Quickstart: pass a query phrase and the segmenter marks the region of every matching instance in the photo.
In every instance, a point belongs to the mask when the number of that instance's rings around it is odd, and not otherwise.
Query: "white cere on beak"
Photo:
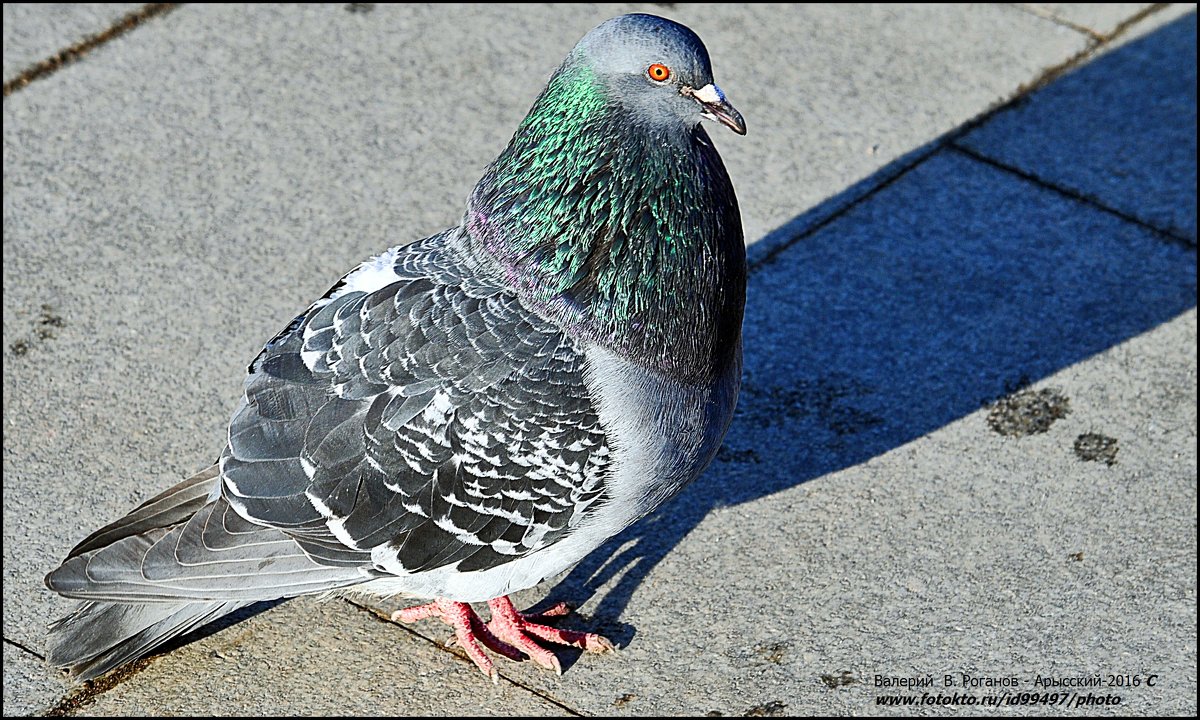
[[[705,104],[723,103],[727,101],[724,94],[717,85],[711,83],[693,91],[693,95],[696,99]]]

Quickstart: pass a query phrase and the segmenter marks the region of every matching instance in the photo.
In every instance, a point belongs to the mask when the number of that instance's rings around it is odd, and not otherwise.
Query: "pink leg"
[[[391,620],[407,623],[430,617],[437,617],[454,629],[456,642],[480,670],[495,683],[498,683],[498,673],[492,661],[482,649],[481,644],[495,652],[515,661],[523,661],[523,656],[519,651],[495,636],[468,604],[440,598],[434,602],[397,611],[392,614]]]
[[[534,661],[561,674],[561,666],[558,659],[553,653],[539,645],[534,638],[560,644],[577,646],[595,654],[615,650],[610,641],[597,634],[558,629],[535,622],[545,618],[559,617],[573,611],[568,604],[562,602],[541,614],[529,615],[517,611],[508,596],[492,599],[488,603],[492,611],[492,617],[487,627],[497,637],[527,654]]]
[[[408,623],[435,616],[452,627],[458,644],[481,671],[495,682],[499,679],[493,663],[480,645],[515,661],[524,660],[523,652],[536,662],[561,674],[561,665],[554,654],[537,643],[534,638],[556,643],[577,646],[595,654],[613,650],[613,646],[607,639],[595,634],[553,628],[539,623],[540,620],[564,616],[573,611],[567,603],[560,603],[540,614],[526,614],[518,612],[506,596],[488,601],[492,612],[492,620],[485,625],[469,604],[439,598],[433,602],[396,611],[390,616],[393,621]]]

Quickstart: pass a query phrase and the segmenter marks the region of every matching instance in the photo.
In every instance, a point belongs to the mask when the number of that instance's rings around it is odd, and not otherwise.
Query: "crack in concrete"
[[[400,629],[407,632],[416,637],[429,643],[438,649],[451,655],[457,659],[468,664],[474,669],[474,663],[463,654],[459,653],[442,643],[418,631],[414,628],[394,621],[388,616],[373,607],[360,604],[349,598],[342,599],[356,609],[369,615],[374,619],[391,627]],[[507,682],[528,692],[561,709],[572,716],[582,717],[586,714],[547,694],[543,691],[506,675],[501,671],[498,676]]]
[[[20,642],[5,637],[2,641],[34,657],[43,662],[45,661],[45,657],[41,654],[35,651]]]
[[[1102,42],[1107,43],[1117,38],[1134,25],[1149,16],[1169,7],[1172,3],[1155,3],[1144,8],[1128,18],[1122,21],[1116,26],[1112,32],[1106,35],[1101,35]]]
[[[1048,9],[1033,4],[1023,3],[1010,3],[1015,8],[1067,28],[1084,35],[1096,46],[1106,43],[1119,36],[1130,26],[1150,15],[1168,7],[1171,3],[1158,3],[1149,5],[1123,20],[1110,32],[1106,34],[1091,28],[1081,25],[1059,15]]]
[[[1073,22],[1056,14],[1052,11],[1034,4],[1022,3],[1011,3],[1012,7],[1080,33],[1097,42],[1103,42],[1105,37],[1102,33],[1082,25]]]
[[[58,717],[75,715],[95,702],[98,697],[135,675],[149,665],[156,655],[135,660],[93,680],[87,681],[65,694],[58,703],[46,711],[45,716]]]
[[[995,114],[1009,108],[1037,90],[1053,82],[1066,73],[1084,64],[1099,51],[1123,35],[1131,28],[1142,20],[1157,12],[1169,7],[1169,3],[1158,3],[1144,8],[1121,22],[1107,35],[1097,35],[1101,39],[1089,41],[1089,45],[1062,63],[1048,68],[1030,84],[1020,86],[1015,96],[993,110],[986,113],[986,117],[971,125],[971,129]],[[957,136],[951,140],[958,140]]]
[[[4,82],[3,93],[4,97],[24,88],[34,81],[50,75],[62,68],[80,59],[90,51],[126,33],[151,18],[165,14],[177,8],[180,4],[170,3],[147,4],[136,10],[126,14],[102,32],[88,36],[76,43],[60,51],[49,58],[27,68],[12,79]]]

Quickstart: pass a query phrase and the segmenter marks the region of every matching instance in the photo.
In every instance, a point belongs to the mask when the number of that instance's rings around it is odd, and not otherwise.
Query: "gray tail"
[[[51,625],[47,649],[47,661],[55,667],[68,669],[72,677],[80,681],[93,679],[127,662],[147,654],[156,648],[205,624],[251,603],[244,601],[231,602],[159,603],[132,604],[99,602],[83,602],[74,612]]]
[[[54,666],[68,668],[80,681],[95,678],[207,623],[256,602],[330,590],[364,582],[371,574],[352,563],[325,565],[312,560],[291,536],[277,529],[253,524],[239,516],[221,496],[218,468],[213,466],[144,503],[121,519],[98,530],[73,549],[62,565],[46,576],[47,587],[61,595],[85,600],[73,613],[50,626],[47,659]]]

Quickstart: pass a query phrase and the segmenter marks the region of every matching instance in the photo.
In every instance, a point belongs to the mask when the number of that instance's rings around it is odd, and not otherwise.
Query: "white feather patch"
[[[319,498],[306,491],[305,495],[313,506],[326,520],[326,525],[330,531],[338,540],[351,549],[361,549],[354,540],[344,528],[345,518],[339,517]]]
[[[333,300],[347,293],[355,292],[372,293],[399,280],[393,269],[397,255],[401,246],[396,246],[365,262],[345,277],[342,285],[338,290],[331,294],[329,300]]]

